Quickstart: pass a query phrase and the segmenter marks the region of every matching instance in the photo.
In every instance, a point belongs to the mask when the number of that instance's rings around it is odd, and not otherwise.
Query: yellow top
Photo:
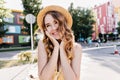
[[[61,70],[61,68],[59,72],[56,71],[58,70],[55,70],[55,72],[52,78],[54,79],[52,80],[64,80],[63,74]]]
[[[59,71],[59,73],[56,69],[55,72],[52,77],[52,80],[65,80],[64,77],[61,66],[58,68],[60,68]],[[70,65],[71,62],[72,61],[68,59]]]

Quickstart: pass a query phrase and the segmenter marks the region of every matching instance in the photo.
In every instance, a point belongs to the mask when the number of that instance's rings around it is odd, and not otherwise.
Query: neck
[[[62,40],[61,39],[57,39],[58,43],[60,44]]]

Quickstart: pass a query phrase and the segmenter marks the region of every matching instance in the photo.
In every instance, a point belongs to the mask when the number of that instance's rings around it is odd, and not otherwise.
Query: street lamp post
[[[31,36],[31,49],[33,52],[33,35],[32,30],[33,32],[32,28],[32,24],[35,23],[35,16],[32,14],[27,14],[25,18],[28,24],[29,23],[30,24]]]

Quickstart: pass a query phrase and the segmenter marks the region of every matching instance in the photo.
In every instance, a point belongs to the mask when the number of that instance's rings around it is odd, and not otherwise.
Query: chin
[[[56,40],[60,40],[60,38],[55,38]]]
[[[57,40],[62,40],[62,37],[58,35],[51,35]]]

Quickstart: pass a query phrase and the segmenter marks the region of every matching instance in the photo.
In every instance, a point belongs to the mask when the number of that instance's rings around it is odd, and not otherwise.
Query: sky
[[[96,6],[94,5],[99,5],[109,1],[111,0],[42,0],[42,6],[44,7],[50,5],[59,5],[67,9],[70,5],[70,4],[72,1],[75,8],[79,6],[79,7],[90,8]],[[6,5],[5,5],[7,8],[19,10],[23,10],[22,4],[21,0],[4,0],[6,1]]]

